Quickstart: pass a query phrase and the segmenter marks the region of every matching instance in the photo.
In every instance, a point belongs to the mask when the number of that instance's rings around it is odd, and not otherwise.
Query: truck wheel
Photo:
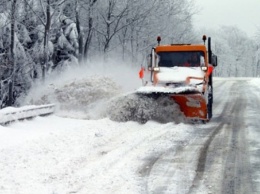
[[[213,90],[212,86],[209,86],[208,89],[209,93],[208,91],[208,102],[207,106],[208,112],[208,116],[207,116],[209,120],[212,118],[212,114],[213,100],[213,93],[212,88]]]

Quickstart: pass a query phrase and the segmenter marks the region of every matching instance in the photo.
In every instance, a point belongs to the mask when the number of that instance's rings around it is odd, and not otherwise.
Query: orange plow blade
[[[180,109],[184,114],[187,118],[196,119],[207,120],[207,103],[204,97],[199,93],[195,94],[181,94],[171,95],[171,97],[180,107]]]

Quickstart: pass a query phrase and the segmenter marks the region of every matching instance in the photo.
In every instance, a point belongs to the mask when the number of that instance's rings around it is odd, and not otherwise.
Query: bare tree
[[[144,0],[137,1],[129,1],[129,10],[128,14],[122,21],[128,24],[124,29],[117,34],[119,41],[123,51],[123,56],[125,56],[126,50],[131,57],[132,61],[138,60],[138,55],[146,51],[152,47],[156,42],[156,38],[159,34],[165,43],[177,43],[190,42],[194,37],[192,21],[192,16],[197,11],[193,7],[190,1],[184,0],[167,0],[163,1],[156,0],[152,0],[148,2]]]
[[[245,32],[238,28],[234,26],[222,26],[216,31],[211,31],[210,34],[214,39],[213,44],[216,44],[215,54],[218,56],[218,60],[219,66],[215,70],[215,75],[226,77],[239,77],[256,76],[257,66],[257,46],[252,39],[249,38]]]
[[[118,32],[122,30],[127,26],[130,24],[128,23],[124,23],[123,20],[128,14],[130,10],[129,7],[129,3],[124,1],[119,4],[117,0],[105,0],[105,2],[102,2],[102,6],[99,7],[100,23],[99,28],[95,28],[95,30],[102,38],[103,52],[106,53],[108,52],[112,40]]]
[[[17,0],[13,0],[11,4],[11,30],[10,51],[12,52],[10,52],[11,72],[10,70],[11,74],[9,81],[9,93],[8,104],[6,105],[11,106],[13,103],[13,87],[15,80],[16,68],[16,64],[15,49],[15,34],[16,16],[16,8]]]
[[[75,13],[76,25],[78,33],[79,54],[79,56],[78,57],[81,62],[83,59],[87,59],[89,49],[93,33],[93,10],[97,0],[88,0],[86,3],[85,1],[81,2],[80,0],[75,0]],[[86,30],[83,31],[81,28],[82,28],[81,24],[83,19],[84,23],[87,23],[87,26],[85,26]],[[85,16],[84,18],[81,13],[81,12],[85,12],[84,13]],[[86,13],[87,11],[87,14],[85,14]]]

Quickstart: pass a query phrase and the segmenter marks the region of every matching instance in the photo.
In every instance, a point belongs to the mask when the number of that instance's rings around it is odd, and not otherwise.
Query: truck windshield
[[[159,57],[159,66],[162,67],[172,67],[176,66],[187,67],[199,67],[201,63],[201,57],[205,57],[204,54],[204,52],[200,51],[183,51],[179,52],[158,52],[157,54]]]

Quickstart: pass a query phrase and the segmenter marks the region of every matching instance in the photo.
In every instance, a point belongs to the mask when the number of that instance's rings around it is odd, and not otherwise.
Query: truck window
[[[160,59],[159,64],[160,67],[168,67],[181,66],[185,67],[186,66],[196,67],[200,66],[201,62],[200,60],[201,56],[205,57],[203,52],[201,51],[185,51],[181,52],[177,51],[179,52],[160,52],[156,54],[158,54]]]

